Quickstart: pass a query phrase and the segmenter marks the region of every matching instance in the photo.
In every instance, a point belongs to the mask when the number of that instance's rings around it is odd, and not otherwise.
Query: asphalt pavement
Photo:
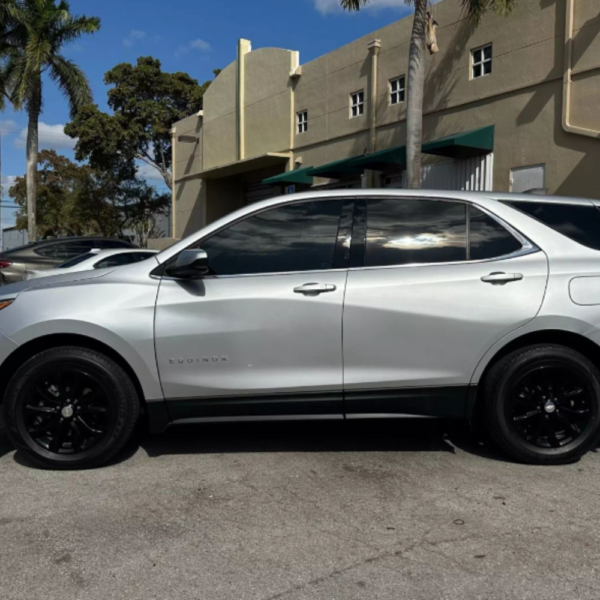
[[[600,455],[592,452],[577,464],[561,467],[535,467],[518,465],[469,436],[462,426],[446,422],[412,420],[380,422],[283,423],[179,427],[158,436],[140,435],[112,465],[84,472],[53,472],[34,468],[0,436],[0,598],[4,600],[262,600],[545,599],[600,599]]]

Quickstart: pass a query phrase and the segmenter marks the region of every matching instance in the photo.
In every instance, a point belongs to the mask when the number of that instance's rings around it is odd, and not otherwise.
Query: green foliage
[[[100,111],[97,106],[89,106],[79,112],[64,130],[68,135],[78,139],[75,153],[78,160],[88,160],[94,168],[120,172],[124,176],[131,177],[135,172],[135,160],[142,160],[158,170],[168,187],[172,187],[171,172],[172,165],[171,130],[173,123],[200,110],[203,104],[203,96],[210,82],[201,85],[186,73],[167,73],[162,71],[160,61],[151,57],[139,57],[136,65],[121,63],[105,74],[105,82],[113,87],[108,91],[108,105],[114,111],[112,115]]]
[[[92,96],[87,79],[79,67],[60,53],[62,47],[84,35],[96,32],[100,27],[100,19],[96,17],[72,16],[68,2],[61,0],[58,4],[53,0],[3,0],[0,4],[0,55],[4,60],[2,79],[9,98],[17,110],[25,108],[30,115],[38,116],[42,108],[42,72],[47,72],[66,97],[72,116],[82,106],[92,103]]]
[[[96,171],[88,165],[79,165],[53,151],[43,150],[39,155],[39,168],[37,172],[38,228],[41,237],[76,235],[90,235],[121,236],[124,229],[136,228],[152,219],[157,215],[168,213],[170,198],[168,194],[158,194],[154,188],[137,179],[123,180],[117,173]],[[17,228],[27,229],[26,201],[27,197],[25,177],[19,177],[9,191],[10,196],[20,208],[17,214]]]

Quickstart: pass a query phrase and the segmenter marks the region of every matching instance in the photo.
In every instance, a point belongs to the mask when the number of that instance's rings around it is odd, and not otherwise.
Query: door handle
[[[303,294],[309,296],[315,296],[324,293],[328,293],[336,291],[337,287],[331,284],[308,283],[301,286],[294,288],[295,293]]]
[[[492,284],[497,285],[503,285],[510,282],[519,281],[525,277],[519,273],[513,273],[495,272],[485,276],[481,277],[481,281]]]

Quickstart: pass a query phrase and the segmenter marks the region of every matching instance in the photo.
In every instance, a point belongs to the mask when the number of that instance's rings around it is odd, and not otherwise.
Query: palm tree
[[[406,143],[408,186],[413,189],[422,187],[421,156],[424,84],[425,76],[425,51],[428,22],[428,0],[405,0],[406,4],[414,5],[415,10],[409,54],[407,85],[407,139]],[[494,9],[498,14],[509,15],[517,0],[460,0],[468,18],[477,24],[485,12],[490,9]],[[369,4],[370,0],[340,0],[341,7],[350,11],[358,11],[363,7]]]
[[[69,105],[71,117],[83,106],[93,103],[92,95],[86,75],[75,63],[61,54],[62,47],[85,34],[95,33],[100,27],[100,19],[96,17],[74,16],[70,13],[70,6],[67,1],[45,0],[3,0],[0,4],[0,56],[3,60],[2,79],[8,92],[8,97],[17,110],[26,109],[28,116],[28,129],[26,145],[26,165],[28,232],[30,241],[37,239],[36,222],[36,192],[38,149],[38,124],[43,105],[42,84],[42,74],[47,74],[63,93]]]

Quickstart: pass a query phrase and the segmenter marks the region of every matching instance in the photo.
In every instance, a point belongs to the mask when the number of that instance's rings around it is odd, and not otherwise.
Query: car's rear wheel
[[[60,469],[92,468],[106,463],[122,449],[132,435],[140,410],[139,398],[135,387],[122,367],[106,356],[93,350],[77,347],[60,347],[44,351],[28,360],[16,373],[10,382],[5,395],[4,410],[5,423],[9,436],[16,447],[38,465]]]
[[[595,446],[600,436],[600,373],[593,363],[580,353],[569,348],[557,345],[540,345],[522,348],[504,357],[491,368],[484,382],[485,406],[485,418],[488,431],[495,442],[518,461],[535,464],[563,464],[575,461]]]

